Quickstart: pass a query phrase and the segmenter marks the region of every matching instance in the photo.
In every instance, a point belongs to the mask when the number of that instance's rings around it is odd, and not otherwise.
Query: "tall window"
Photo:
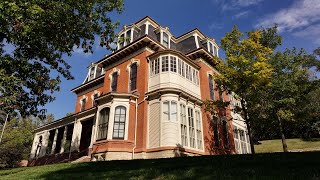
[[[99,94],[97,93],[96,92],[93,96],[93,106],[96,106],[97,104],[96,99],[98,98]]]
[[[177,66],[176,57],[170,56],[170,71],[173,72],[177,72]]]
[[[118,76],[118,72],[114,72],[112,75],[111,92],[112,91],[113,92],[117,91],[117,86]]]
[[[214,100],[214,89],[213,76],[209,74],[208,81],[209,79],[209,84],[210,98],[212,100]]]
[[[245,138],[245,132],[243,130],[239,130],[240,138],[240,142],[241,150],[243,154],[247,153],[247,150]]]
[[[202,149],[202,137],[201,124],[200,117],[200,113],[199,111],[195,111],[196,123],[197,140],[197,147],[198,149]]]
[[[135,63],[131,65],[130,76],[130,91],[132,91],[136,89],[137,75],[137,63]]]
[[[109,122],[109,118],[110,108],[105,108],[101,110],[99,114],[99,118],[98,133],[97,138],[98,140],[102,139],[106,139],[107,138],[108,126]]]
[[[180,105],[180,112],[181,128],[181,145],[184,146],[188,146],[187,129],[186,111],[186,109],[185,105],[181,104]]]
[[[173,121],[177,121],[177,103],[174,101],[167,101],[163,102],[163,119],[166,120]]]
[[[220,146],[219,137],[219,127],[218,118],[214,116],[212,117],[213,119],[213,125],[214,145],[215,147],[219,147]]]
[[[168,56],[162,56],[162,60],[161,58],[162,64],[162,72],[166,72],[169,71],[169,60]]]
[[[189,129],[189,133],[190,139],[189,137],[190,143],[190,147],[194,148],[196,147],[195,142],[195,133],[194,118],[193,109],[189,107],[188,109],[188,113]]]
[[[126,112],[126,108],[123,106],[117,106],[115,109],[114,121],[113,134],[113,139],[124,139],[125,129]]]
[[[83,98],[81,101],[81,109],[79,110],[84,111],[85,110],[86,102],[86,98]]]
[[[229,141],[228,137],[229,139],[228,132],[228,125],[226,120],[224,120],[223,123],[223,129],[224,143],[225,148],[227,148],[228,150],[229,146]]]
[[[162,43],[167,49],[169,46],[169,39],[168,35],[164,32],[163,33],[163,43]]]
[[[239,132],[237,126],[234,126],[234,138],[235,148],[237,153],[240,153],[239,144]]]

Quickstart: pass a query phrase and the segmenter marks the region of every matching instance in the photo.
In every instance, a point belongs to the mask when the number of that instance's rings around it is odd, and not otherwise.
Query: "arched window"
[[[113,92],[117,91],[117,86],[118,76],[118,72],[114,72],[112,75],[111,90],[111,92]]]
[[[132,91],[136,89],[137,77],[137,63],[133,63],[130,68],[131,68],[130,71],[130,91]]]
[[[211,100],[214,100],[214,88],[213,77],[210,73],[208,78],[209,82],[209,86],[210,96]]]
[[[126,112],[126,107],[122,106],[117,106],[115,109],[114,120],[113,135],[113,139],[124,139],[125,131]]]
[[[228,149],[229,147],[229,140],[228,137],[229,139],[228,134],[228,125],[226,120],[223,120],[223,129],[224,143],[225,148]]]
[[[109,118],[110,108],[106,108],[102,109],[99,113],[99,120],[98,131],[97,140],[104,139],[108,138],[107,137],[108,130]]]

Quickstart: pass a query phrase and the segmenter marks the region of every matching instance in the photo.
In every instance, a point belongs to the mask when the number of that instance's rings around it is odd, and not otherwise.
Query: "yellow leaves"
[[[253,90],[262,86],[270,85],[271,80],[271,76],[273,72],[273,67],[269,64],[270,58],[273,52],[271,48],[266,47],[261,44],[262,32],[258,31],[248,32],[246,38],[238,29],[234,28],[231,32],[227,33],[227,36],[223,37],[221,43],[221,47],[225,50],[226,58],[226,63],[224,66],[220,65],[219,69],[222,75],[224,75],[219,78],[226,84],[223,84],[239,95],[245,94]]]

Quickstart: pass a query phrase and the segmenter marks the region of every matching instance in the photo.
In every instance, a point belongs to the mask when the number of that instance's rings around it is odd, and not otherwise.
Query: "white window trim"
[[[97,94],[98,94],[98,98],[99,97],[101,93],[99,93],[101,92],[96,90],[92,93],[91,97],[92,103],[92,107],[94,104],[94,95]]]
[[[79,101],[80,107],[80,113],[82,110],[81,111],[82,106],[82,103],[85,98],[87,104],[88,100],[88,97],[85,95],[83,95],[82,98],[81,97]]]
[[[132,27],[128,29],[127,30],[125,26],[124,28],[125,30],[120,34],[118,34],[118,38],[122,36],[122,34],[124,38],[123,42],[123,46],[120,48],[119,46],[120,44],[118,40],[117,43],[117,50],[118,50],[124,47],[127,45],[128,45],[126,40],[127,38],[127,31],[131,30],[130,35],[130,39],[129,43],[133,42],[133,35],[134,27]]]
[[[168,37],[168,47],[166,48],[170,49],[171,45],[170,46],[171,42],[170,44],[171,38],[170,32],[169,34],[166,30],[160,29],[160,43],[163,45],[164,44],[163,39],[163,33],[167,33],[166,34]]]

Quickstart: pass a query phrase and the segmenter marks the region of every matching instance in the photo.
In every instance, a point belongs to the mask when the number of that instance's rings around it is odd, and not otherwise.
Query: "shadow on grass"
[[[207,179],[289,179],[320,179],[320,168],[319,164],[320,156],[320,152],[314,152],[310,153],[278,153],[250,155],[207,156],[195,157],[187,157],[164,159],[140,160],[92,162],[75,164],[68,168],[43,174],[38,178],[47,179],[121,179]]]

